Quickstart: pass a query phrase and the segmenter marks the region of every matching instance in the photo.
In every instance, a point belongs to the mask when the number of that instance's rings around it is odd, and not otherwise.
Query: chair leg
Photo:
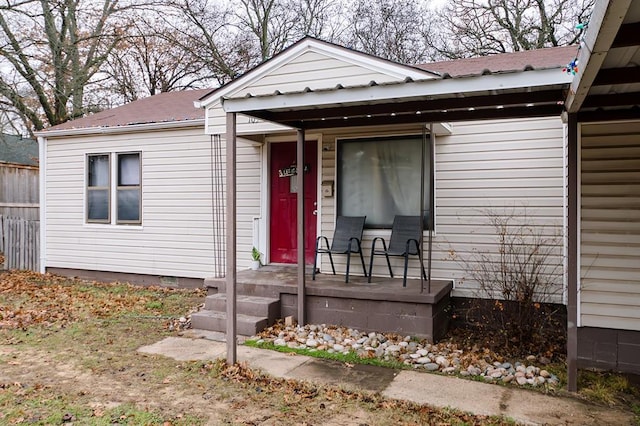
[[[367,270],[365,264],[365,263],[363,255],[361,247],[359,252],[361,260],[363,271],[366,278],[367,276]]]
[[[428,279],[424,267],[422,260],[421,253],[418,247],[417,254],[418,252],[418,257],[420,264],[423,276],[426,281]]]
[[[389,274],[390,272],[390,277],[392,278],[394,277],[391,265],[390,264],[390,260],[388,254],[387,255],[386,250],[385,248],[385,253],[386,261],[388,266]]]
[[[333,275],[337,275],[336,274],[334,263],[332,259],[332,255],[330,251],[328,252],[329,256],[330,262],[332,269]]]
[[[372,277],[372,273],[374,261],[375,251],[375,243],[374,245],[371,252],[370,259],[369,271],[368,278],[368,283],[371,283]]]
[[[350,259],[351,255],[350,244],[349,246],[349,250],[347,253],[347,259],[346,272],[345,283],[348,283],[349,281],[350,263]]]
[[[315,280],[317,263],[318,251],[320,239],[317,239],[316,244],[314,259],[312,274],[312,280]]]
[[[407,274],[408,266],[408,253],[405,253],[404,258],[405,258],[404,267],[403,286],[404,287],[406,287]]]

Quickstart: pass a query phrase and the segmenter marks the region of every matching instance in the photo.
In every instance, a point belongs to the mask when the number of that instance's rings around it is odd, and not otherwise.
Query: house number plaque
[[[278,172],[279,178],[290,177],[295,176],[297,173],[297,167],[295,164],[288,167],[279,169]],[[304,168],[304,172],[309,172],[310,168],[310,164],[305,164]]]

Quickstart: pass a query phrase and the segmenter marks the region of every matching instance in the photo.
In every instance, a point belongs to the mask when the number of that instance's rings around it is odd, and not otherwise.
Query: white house
[[[42,268],[64,274],[185,285],[201,284],[205,278],[227,276],[227,291],[235,285],[235,271],[249,267],[251,248],[257,246],[266,265],[297,264],[299,272],[314,259],[313,246],[317,235],[331,236],[338,215],[367,215],[363,246],[367,258],[373,237],[387,236],[393,215],[433,213],[431,258],[431,278],[452,284],[452,297],[474,297],[476,285],[458,259],[472,254],[474,250],[495,250],[496,235],[486,223],[485,211],[525,214],[531,225],[561,237],[561,247],[552,260],[560,265],[552,301],[569,305],[569,369],[580,363],[637,372],[640,368],[638,244],[638,132],[637,100],[638,11],[626,1],[599,1],[588,32],[587,47],[578,52],[586,66],[575,78],[562,70],[576,56],[576,48],[555,48],[413,67],[397,64],[307,37],[224,87],[212,91],[164,94],[39,132],[42,182]],[[304,147],[302,202],[297,198],[299,177],[292,171]],[[419,277],[417,260],[411,260],[409,277]],[[335,300],[317,288],[313,300]],[[598,335],[607,336],[605,350],[598,352]],[[380,262],[375,279],[382,279],[387,270]],[[305,289],[306,277],[298,272],[298,289]],[[305,321],[304,303],[298,302],[298,317]],[[304,259],[298,259],[298,242],[305,246]],[[304,229],[296,210],[304,205]],[[627,72],[602,71],[627,65]],[[331,271],[323,257],[320,272]],[[336,268],[342,273],[345,259],[340,258]],[[613,109],[605,118],[597,108]],[[236,250],[226,250],[228,241],[234,241]],[[356,262],[351,274],[363,274]],[[227,192],[227,177],[236,184]],[[225,218],[224,208],[236,214]],[[172,109],[160,113],[162,103]],[[604,97],[608,90],[619,94]]]

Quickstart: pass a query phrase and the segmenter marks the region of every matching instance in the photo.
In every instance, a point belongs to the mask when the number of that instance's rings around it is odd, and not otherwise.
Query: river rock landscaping
[[[348,355],[353,352],[361,359],[376,358],[384,361],[401,363],[410,368],[439,373],[464,376],[490,382],[499,382],[521,386],[544,386],[554,388],[560,384],[559,378],[544,368],[551,360],[531,354],[522,360],[508,360],[489,349],[475,345],[469,348],[461,348],[455,343],[448,341],[434,344],[408,336],[370,332],[363,332],[349,328],[326,325],[287,326],[277,324],[268,328],[255,337],[257,345],[269,342],[278,347],[284,347],[294,350],[323,351]]]

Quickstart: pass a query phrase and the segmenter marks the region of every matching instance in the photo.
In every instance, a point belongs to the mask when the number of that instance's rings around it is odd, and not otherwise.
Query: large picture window
[[[92,154],[87,155],[87,182],[86,215],[88,223],[111,223],[114,214],[116,224],[141,224],[141,155],[138,151],[134,153]],[[112,213],[112,200],[115,200],[115,206]]]
[[[366,226],[372,228],[390,228],[395,215],[420,215],[422,210],[420,204],[420,189],[424,187],[424,194],[425,230],[428,224],[429,199],[433,191],[429,187],[430,178],[429,163],[429,145],[420,134],[415,136],[386,137],[346,140],[338,141],[338,214],[346,216],[367,216]],[[424,176],[424,186],[420,183]],[[421,158],[423,151],[425,158]]]

